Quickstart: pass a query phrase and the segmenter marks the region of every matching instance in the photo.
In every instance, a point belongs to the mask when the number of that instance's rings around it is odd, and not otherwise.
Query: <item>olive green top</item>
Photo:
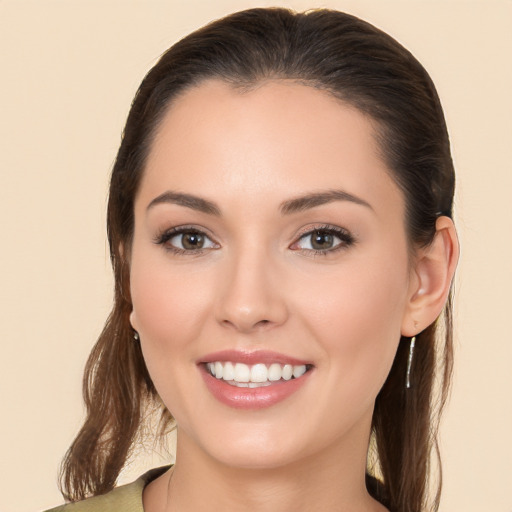
[[[142,495],[145,486],[169,469],[170,466],[164,466],[149,471],[130,484],[122,485],[103,495],[91,497],[79,502],[64,504],[45,512],[144,512],[143,506]]]

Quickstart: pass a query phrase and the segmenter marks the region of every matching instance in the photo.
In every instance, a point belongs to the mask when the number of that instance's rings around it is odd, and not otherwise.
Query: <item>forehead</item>
[[[320,189],[336,189],[341,187],[354,194],[362,194],[378,202],[381,192],[389,192],[402,197],[380,156],[372,121],[358,110],[336,99],[328,93],[303,84],[285,80],[266,81],[251,90],[240,91],[221,81],[211,80],[187,90],[171,104],[159,126],[149,154],[142,184],[141,194],[155,197],[167,188],[187,192],[193,191],[209,197],[232,199],[234,194],[240,197],[262,193],[268,201],[274,196],[279,201],[284,194],[292,196]]]

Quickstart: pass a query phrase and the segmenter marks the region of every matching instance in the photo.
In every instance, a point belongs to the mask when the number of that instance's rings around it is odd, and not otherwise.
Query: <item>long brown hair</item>
[[[108,234],[115,281],[115,300],[113,310],[87,362],[84,379],[84,398],[87,410],[86,421],[63,461],[61,484],[63,495],[73,501],[112,490],[142,427],[147,404],[160,404],[156,392],[146,368],[139,345],[133,342],[129,316],[132,309],[129,288],[129,253],[134,224],[134,202],[153,137],[170,102],[186,89],[210,78],[221,79],[235,87],[250,88],[269,78],[292,79],[323,90],[354,106],[373,119],[376,125],[382,156],[405,197],[407,229],[411,246],[426,246],[433,240],[437,216],[452,214],[454,175],[446,126],[440,102],[431,79],[418,61],[391,37],[360,19],[340,12],[322,9],[298,14],[284,8],[244,10],[214,22],[184,38],[167,51],[145,77],[132,104],[111,178],[108,208]],[[389,376],[377,398],[373,418],[367,481],[369,492],[394,512],[418,512],[438,509],[440,478],[432,502],[428,506],[430,463],[437,450],[438,416],[447,396],[452,366],[451,299],[441,317],[418,336],[411,374],[412,388],[405,388],[409,340],[402,338]],[[164,406],[160,405],[165,425],[173,420]]]

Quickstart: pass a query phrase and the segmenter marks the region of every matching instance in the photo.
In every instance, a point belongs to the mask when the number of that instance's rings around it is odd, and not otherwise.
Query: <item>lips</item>
[[[218,351],[204,356],[198,363],[206,363],[219,361],[224,362],[229,361],[243,363],[249,365],[253,365],[259,363],[270,365],[271,363],[298,365],[306,365],[311,363],[308,361],[296,358],[272,351],[261,350],[255,351],[229,350]]]
[[[286,399],[297,391],[308,381],[313,365],[307,361],[268,351],[256,351],[250,352],[229,350],[206,355],[198,364],[203,378],[207,387],[214,397],[222,403],[231,407],[246,409],[259,409],[272,406]]]

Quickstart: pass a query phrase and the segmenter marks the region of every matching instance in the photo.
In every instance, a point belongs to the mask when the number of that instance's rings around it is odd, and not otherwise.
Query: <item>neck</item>
[[[277,467],[255,468],[242,468],[229,466],[209,457],[183,433],[179,431],[176,462],[172,472],[167,473],[148,486],[144,494],[144,512],[206,512],[214,508],[218,510],[243,510],[249,512],[285,511],[308,512],[315,510],[343,512],[385,512],[385,508],[370,497],[365,486],[365,477],[367,438],[358,443],[351,443],[349,447],[332,447],[324,452]]]

